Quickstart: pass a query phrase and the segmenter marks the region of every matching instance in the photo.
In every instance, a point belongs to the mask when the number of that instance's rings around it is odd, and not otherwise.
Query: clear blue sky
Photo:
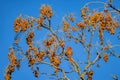
[[[4,71],[8,64],[9,64],[8,56],[8,50],[11,45],[12,45],[15,34],[13,31],[13,23],[15,18],[20,14],[28,15],[31,16],[38,17],[40,12],[40,6],[43,4],[47,4],[51,6],[53,10],[54,14],[53,22],[55,22],[52,24],[56,24],[62,20],[62,16],[64,16],[69,13],[71,12],[75,13],[76,16],[79,16],[80,12],[80,9],[86,2],[91,1],[104,1],[106,0],[0,0],[0,80],[4,80]],[[120,65],[120,59],[117,59],[113,57],[110,57],[110,61],[107,63],[102,62],[100,68],[94,68],[95,73],[93,77],[93,80],[112,80],[111,76],[110,78],[110,73],[117,74],[120,80],[120,69],[119,71]],[[12,78],[12,80],[51,80],[53,79],[49,79],[44,76],[40,76],[40,79],[34,78],[32,72],[27,65],[27,62],[22,62],[21,68],[18,72],[17,70],[13,73]],[[120,3],[119,0],[115,0],[118,2],[119,2],[118,4],[120,4]],[[119,7],[119,5],[118,6],[116,2],[116,7]],[[42,69],[45,70],[44,66]],[[70,80],[74,80],[74,78],[73,78]],[[107,0],[105,1],[107,2]],[[118,43],[120,43],[119,41]]]

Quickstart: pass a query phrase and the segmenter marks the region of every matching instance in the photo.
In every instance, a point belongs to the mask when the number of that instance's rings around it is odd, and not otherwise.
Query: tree
[[[80,21],[76,21],[74,14],[70,14],[64,17],[62,23],[63,24],[58,25],[61,27],[56,27],[53,31],[53,28],[51,24],[51,19],[53,15],[53,11],[49,5],[42,5],[40,9],[40,14],[39,18],[36,18],[28,16],[21,15],[16,18],[14,22],[14,31],[16,35],[14,39],[14,43],[12,47],[10,47],[10,51],[8,55],[9,60],[10,62],[5,72],[5,80],[11,80],[12,74],[15,70],[16,68],[19,70],[21,64],[20,63],[26,59],[27,59],[29,68],[31,69],[35,77],[39,78],[41,74],[42,75],[51,76],[55,76],[59,80],[69,80],[68,74],[77,73],[76,76],[79,76],[78,80],[92,80],[92,76],[94,75],[94,70],[93,72],[94,65],[98,65],[96,66],[99,67],[99,63],[98,62],[102,61],[102,58],[106,63],[109,61],[109,57],[112,56],[117,57],[115,58],[120,58],[119,54],[115,52],[115,48],[113,47],[119,47],[120,45],[113,44],[112,42],[104,40],[110,37],[117,38],[117,31],[115,30],[119,29],[119,22],[118,18],[113,18],[117,15],[115,14],[120,14],[120,10],[116,8],[112,5],[112,0],[111,0],[107,3],[101,2],[90,2],[86,3],[80,11],[80,17],[81,15]],[[43,72],[39,71],[39,69],[38,65],[43,65],[41,64],[49,65],[49,67],[53,69],[50,74],[46,72]],[[91,3],[100,4],[98,3],[103,4],[104,7],[100,11],[98,10],[91,10],[88,5],[93,4]],[[38,31],[42,32],[44,30],[48,32],[49,33],[45,33],[47,37],[45,39],[41,38],[40,41],[35,41]],[[81,61],[74,58],[74,55],[80,55],[80,57],[84,57],[85,59]],[[25,41],[27,45],[27,49],[22,49],[22,45],[21,47],[20,44]],[[62,63],[69,64],[68,68],[69,68],[67,72],[63,67],[60,66],[64,64]],[[76,52],[73,51],[73,48],[77,46],[81,46],[82,49],[81,49]],[[71,46],[70,43],[75,43],[76,46]],[[115,76],[113,74],[113,79],[117,80]],[[109,37],[105,35],[105,34],[109,34]],[[109,10],[112,9],[113,13]],[[79,51],[82,50],[83,48],[83,51]],[[20,35],[23,34],[23,36]],[[85,54],[84,52],[85,49]]]

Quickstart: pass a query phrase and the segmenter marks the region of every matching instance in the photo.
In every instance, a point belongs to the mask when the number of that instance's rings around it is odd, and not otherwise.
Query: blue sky
[[[7,66],[9,63],[7,55],[9,51],[9,47],[13,45],[12,44],[14,39],[15,34],[13,30],[13,23],[16,17],[20,14],[32,16],[37,18],[40,14],[40,6],[43,4],[47,4],[51,6],[53,10],[54,15],[53,19],[52,17],[53,23],[51,24],[56,24],[52,26],[54,26],[54,28],[58,22],[59,23],[62,19],[62,16],[64,16],[68,14],[69,13],[75,13],[76,16],[79,16],[80,14],[80,9],[86,2],[91,1],[99,1],[97,0],[0,0],[0,37],[1,35],[0,40],[0,80],[4,80],[3,75],[4,77],[4,71]],[[112,57],[110,57],[110,61],[108,63],[100,62],[101,66],[100,68],[96,68],[92,69],[95,71],[94,77],[93,75],[94,80],[112,80],[111,76],[110,78],[110,73],[117,74],[120,79],[120,69],[119,71],[120,65],[120,60],[116,58]],[[32,73],[32,72],[27,65],[27,62],[22,62],[22,65],[20,71],[15,71],[12,76],[12,80],[40,80],[35,78],[34,77]],[[45,78],[45,76],[40,76],[40,79],[43,80],[49,80],[48,78]],[[120,7],[120,6],[115,3],[114,3],[116,7]],[[41,68],[44,70],[45,70],[45,67]],[[120,43],[119,41],[115,42],[116,43]],[[104,1],[106,0],[98,0],[100,1]],[[74,80],[74,78],[71,79]],[[118,1],[120,3],[118,0],[115,1]],[[92,8],[95,6],[91,7]],[[107,2],[107,0],[105,1]],[[49,79],[51,80],[53,79]]]

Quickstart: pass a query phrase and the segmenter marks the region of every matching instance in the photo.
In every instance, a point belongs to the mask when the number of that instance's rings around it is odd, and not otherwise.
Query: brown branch
[[[108,6],[119,13],[120,13],[120,10],[116,8],[111,4],[108,4]]]
[[[65,71],[63,69],[59,68],[57,69],[59,70],[63,73],[64,77],[65,80],[69,80],[66,75]],[[54,67],[54,65],[50,63],[42,61],[41,62],[42,64],[46,64],[50,66]],[[36,63],[36,65],[38,64],[40,63]]]

